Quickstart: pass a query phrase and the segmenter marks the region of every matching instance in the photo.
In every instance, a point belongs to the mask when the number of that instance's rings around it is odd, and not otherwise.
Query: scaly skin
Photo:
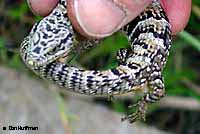
[[[170,25],[164,11],[159,2],[155,0],[136,18],[122,29],[128,36],[130,43],[130,49],[122,49],[118,51],[117,56],[119,63],[118,67],[108,70],[103,71],[95,70],[86,70],[68,65],[58,60],[68,56],[71,51],[75,49],[74,41],[75,39],[73,29],[67,15],[65,0],[60,0],[60,2],[51,14],[43,19],[34,26],[30,34],[24,40],[21,45],[20,53],[23,60],[30,69],[40,76],[51,81],[64,88],[78,93],[90,95],[106,95],[111,96],[131,92],[137,89],[142,89],[146,84],[150,91],[135,105],[133,105],[138,107],[136,112],[121,119],[124,120],[128,119],[131,123],[139,119],[144,119],[148,102],[151,103],[156,101],[163,97],[165,92],[163,79],[161,74],[166,62],[171,44],[171,32]]]

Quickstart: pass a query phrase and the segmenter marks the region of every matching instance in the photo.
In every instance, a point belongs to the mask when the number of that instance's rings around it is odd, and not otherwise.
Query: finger
[[[33,13],[41,16],[45,16],[49,14],[55,7],[57,4],[59,0],[27,0],[28,4],[31,9]]]
[[[161,2],[166,12],[169,19],[170,23],[172,27],[172,33],[175,34],[176,34],[182,30],[183,30],[187,23],[188,22],[191,10],[191,0],[184,0],[180,2],[180,0],[162,0]]]
[[[137,16],[140,12],[144,10],[144,8],[152,1],[150,0],[91,0],[89,3],[88,0],[68,0],[68,6],[69,16],[73,24],[73,25],[77,31],[85,36],[90,37],[95,37],[99,38],[107,36],[118,30],[124,25]]]

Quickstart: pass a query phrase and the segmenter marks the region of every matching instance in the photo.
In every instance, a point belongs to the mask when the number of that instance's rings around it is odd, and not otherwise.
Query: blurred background
[[[0,133],[11,133],[11,131],[2,131],[2,126],[15,125],[39,126],[39,131],[18,131],[21,133],[43,133],[92,134],[104,133],[109,134],[115,133],[116,134],[157,134],[169,133],[182,134],[200,134],[200,44],[200,0],[192,0],[192,12],[187,26],[184,31],[173,37],[173,43],[167,65],[164,72],[167,96],[158,103],[151,105],[147,115],[146,122],[138,122],[131,125],[127,123],[121,123],[120,118],[124,115],[134,110],[127,109],[128,104],[136,102],[139,98],[139,95],[131,94],[115,98],[113,102],[101,97],[81,96],[73,93],[67,92],[41,79],[26,68],[19,55],[19,46],[25,36],[27,36],[33,24],[42,18],[33,15],[30,11],[25,1],[19,0],[1,0],[0,3]],[[127,40],[122,33],[117,33],[106,39],[97,47],[80,55],[77,55],[70,63],[80,67],[91,69],[108,69],[117,66],[115,58],[117,49],[129,46]]]

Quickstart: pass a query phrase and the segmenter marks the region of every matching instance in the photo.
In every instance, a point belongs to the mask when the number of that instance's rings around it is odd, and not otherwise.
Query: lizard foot
[[[146,102],[143,100],[142,100],[137,103],[133,105],[129,106],[129,108],[136,107],[137,107],[137,108],[136,112],[133,113],[126,116],[121,119],[121,121],[123,121],[127,120],[131,123],[133,123],[138,120],[142,120],[145,121],[145,117],[147,106]]]

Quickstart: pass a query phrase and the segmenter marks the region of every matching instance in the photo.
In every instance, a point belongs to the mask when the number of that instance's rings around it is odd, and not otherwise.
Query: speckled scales
[[[120,49],[117,54],[117,58],[119,63],[118,67],[108,70],[103,71],[95,70],[86,70],[71,66],[60,61],[59,58],[66,58],[71,51],[75,49],[74,41],[75,39],[73,29],[67,15],[65,0],[61,0],[58,5],[50,15],[46,17],[35,25],[28,37],[25,38],[21,45],[20,53],[23,60],[30,69],[40,76],[53,82],[60,86],[72,91],[83,94],[92,95],[106,95],[111,96],[125,93],[144,88],[147,85],[150,90],[135,106],[139,106],[136,112],[121,119],[124,120],[128,119],[131,122],[145,118],[146,108],[147,104],[158,100],[163,97],[165,92],[163,79],[161,74],[167,60],[171,43],[171,34],[170,25],[164,11],[159,2],[155,0],[135,19],[122,29],[127,35],[131,45],[130,49]],[[92,46],[93,41],[87,41],[84,43],[92,43],[87,46]]]

